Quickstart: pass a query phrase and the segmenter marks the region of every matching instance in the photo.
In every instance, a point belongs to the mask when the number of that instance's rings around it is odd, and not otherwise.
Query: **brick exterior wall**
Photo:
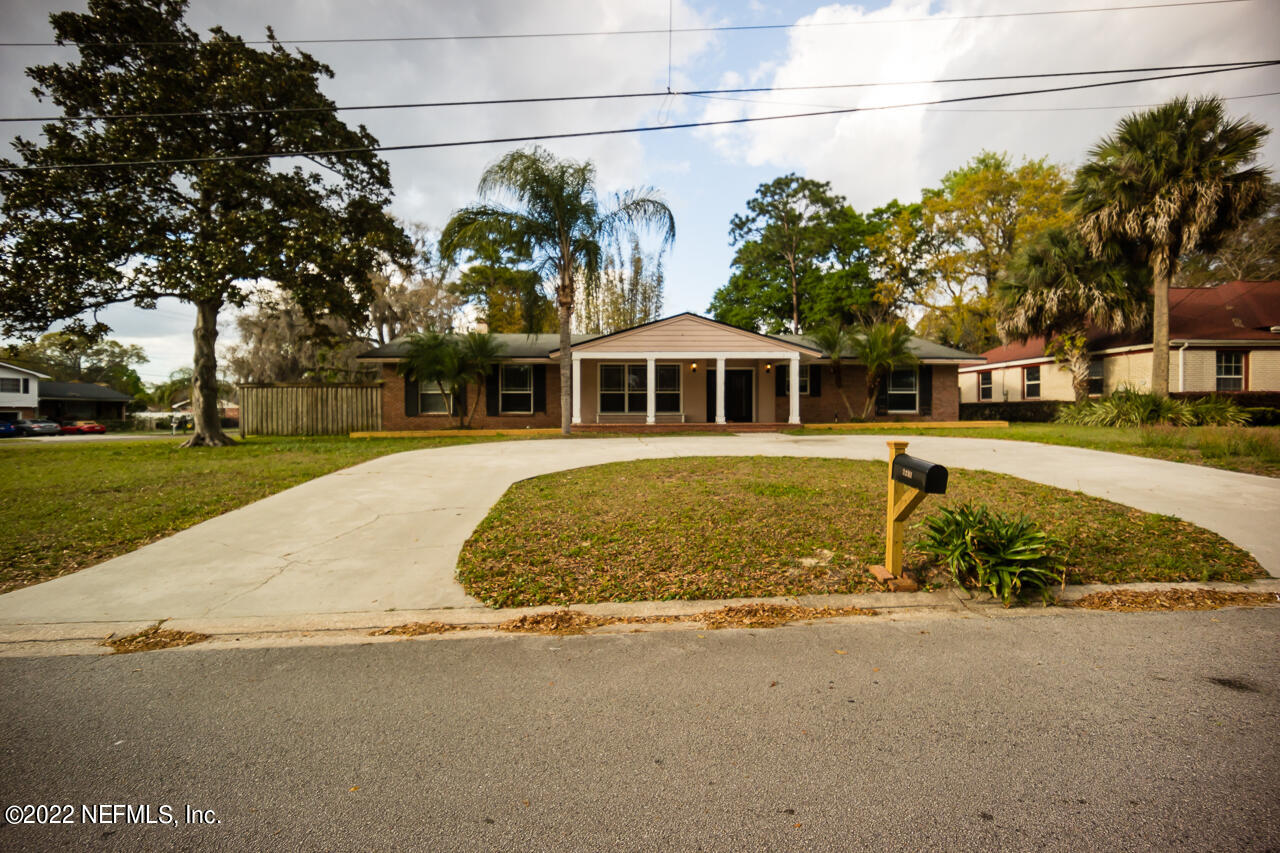
[[[473,428],[491,429],[560,428],[560,386],[558,365],[548,363],[546,373],[546,411],[528,415],[491,415],[487,412],[484,388],[473,385],[468,387],[467,398],[468,408],[479,398],[471,424]],[[390,431],[446,429],[456,425],[456,417],[438,414],[411,416],[405,414],[404,379],[397,371],[395,365],[383,364],[381,370],[382,429]]]
[[[802,423],[825,423],[848,422],[849,416],[841,395],[842,389],[855,418],[861,418],[866,398],[865,385],[865,370],[857,365],[842,368],[843,389],[837,388],[832,369],[825,365],[821,369],[821,394],[816,397],[804,396],[800,397],[800,415]],[[877,417],[872,409],[871,419],[903,421],[920,420],[959,420],[959,402],[958,367],[951,365],[923,365],[922,369],[932,369],[933,406],[931,414],[926,416],[897,414]],[[786,423],[789,412],[789,401],[786,396],[775,397],[775,421]]]
[[[558,428],[560,424],[560,386],[558,365],[548,363],[546,371],[546,412],[532,415],[490,415],[486,410],[484,389],[473,385],[468,388],[468,407],[480,396],[471,427],[490,429]],[[381,371],[382,428],[388,431],[446,429],[456,425],[456,418],[440,414],[407,416],[404,407],[404,380],[393,365],[383,364]],[[959,397],[957,367],[949,365],[925,365],[933,370],[933,404],[930,416],[906,415],[880,416],[880,420],[959,420]],[[825,365],[821,370],[821,394],[816,397],[804,396],[800,397],[800,415],[802,423],[823,423],[846,422],[849,418],[830,367]],[[861,417],[865,398],[865,372],[861,367],[851,366],[843,369],[843,385],[855,418]],[[773,422],[787,423],[789,411],[789,398],[774,396]],[[761,406],[761,420],[768,419],[768,406]]]

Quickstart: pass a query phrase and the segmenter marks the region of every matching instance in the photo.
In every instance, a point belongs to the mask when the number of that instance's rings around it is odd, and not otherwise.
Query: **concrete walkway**
[[[0,625],[278,617],[376,611],[479,607],[454,580],[455,561],[466,538],[513,481],[561,470],[623,460],[689,456],[802,456],[885,460],[887,436],[794,436],[760,435],[553,440],[489,443],[414,451],[383,457],[301,485],[78,573],[0,596]],[[1025,442],[909,436],[911,453],[954,468],[986,469],[1101,497],[1149,511],[1177,516],[1218,533],[1251,552],[1273,576],[1280,576],[1280,480],[1131,456]]]

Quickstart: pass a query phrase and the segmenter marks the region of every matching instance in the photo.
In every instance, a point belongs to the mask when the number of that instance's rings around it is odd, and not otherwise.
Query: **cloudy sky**
[[[282,39],[505,34],[661,29],[659,34],[309,45],[304,48],[335,69],[323,88],[339,105],[731,88],[926,81],[954,77],[1114,69],[1277,58],[1280,1],[1254,0],[1160,8],[976,18],[964,16],[1152,5],[1156,0],[904,0],[845,5],[798,2],[702,2],[691,0],[194,0],[187,21],[200,32],[216,24],[249,38],[260,38],[269,24]],[[1074,165],[1127,111],[1185,93],[1227,96],[1229,112],[1280,126],[1280,70],[1271,68],[972,103],[547,142],[560,155],[594,160],[603,190],[651,185],[665,195],[677,218],[678,240],[667,262],[666,312],[705,311],[714,290],[727,280],[732,252],[727,243],[728,222],[761,183],[790,171],[829,182],[861,210],[895,199],[909,200],[984,148]],[[885,106],[1058,84],[1051,80],[890,86],[765,93],[712,98],[677,95],[612,101],[366,112],[356,114],[382,143],[392,145],[659,125],[849,107]],[[388,153],[400,217],[440,227],[457,207],[472,201],[479,173],[510,146],[480,146]],[[139,371],[151,382],[190,362],[193,310],[169,300],[155,310],[113,309],[105,316],[122,342],[143,344],[152,360]],[[0,115],[15,116],[49,112],[30,95],[25,66],[74,57],[73,49],[0,46]],[[84,8],[83,0],[0,0],[0,30],[8,41],[50,41],[49,12]],[[668,17],[675,28],[799,24],[791,29],[673,33],[668,47]],[[1280,163],[1280,134],[1265,148],[1265,165]],[[38,126],[6,125],[6,133],[38,134]]]

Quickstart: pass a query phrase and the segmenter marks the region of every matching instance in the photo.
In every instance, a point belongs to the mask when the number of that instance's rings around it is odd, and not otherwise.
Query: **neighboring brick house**
[[[1172,288],[1170,292],[1170,345],[1169,392],[1280,392],[1280,281],[1236,281],[1209,288]],[[1035,338],[984,352],[985,364],[964,366],[959,371],[961,403],[994,403],[1039,400],[1073,400],[1070,373],[1045,353],[1045,339]],[[1152,368],[1152,348],[1150,332],[1130,334],[1089,334],[1089,350],[1092,357],[1089,394],[1107,395],[1122,387],[1149,388]]]
[[[572,422],[576,425],[734,423],[786,424],[823,423],[848,420],[828,359],[803,335],[761,335],[687,312],[607,335],[572,336],[573,392]],[[450,425],[450,410],[475,408],[473,427],[512,429],[560,426],[559,335],[498,334],[505,356],[482,387],[467,387],[465,399],[449,400],[434,387],[420,387],[400,374],[408,345],[401,339],[363,354],[360,361],[379,365],[382,384],[382,430],[431,429]],[[877,417],[895,420],[957,420],[959,407],[958,366],[979,363],[979,357],[916,338],[910,345],[920,364],[896,372],[883,384],[876,408]],[[842,372],[843,387],[856,417],[861,415],[865,394],[865,370],[846,360]],[[716,377],[726,377],[722,388]]]

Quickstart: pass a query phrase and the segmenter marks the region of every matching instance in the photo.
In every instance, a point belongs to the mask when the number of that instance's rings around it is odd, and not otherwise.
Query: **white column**
[[[656,375],[655,358],[651,356],[646,359],[646,424],[654,424],[656,421]]]
[[[800,358],[798,353],[791,355],[789,365],[789,424],[800,424],[800,396],[799,392],[800,378]]]
[[[725,369],[726,360],[722,357],[716,358],[716,418],[715,422],[718,424],[726,424],[725,411]]]
[[[582,393],[581,392],[581,360],[578,354],[574,353],[572,357],[572,424],[581,424]]]

